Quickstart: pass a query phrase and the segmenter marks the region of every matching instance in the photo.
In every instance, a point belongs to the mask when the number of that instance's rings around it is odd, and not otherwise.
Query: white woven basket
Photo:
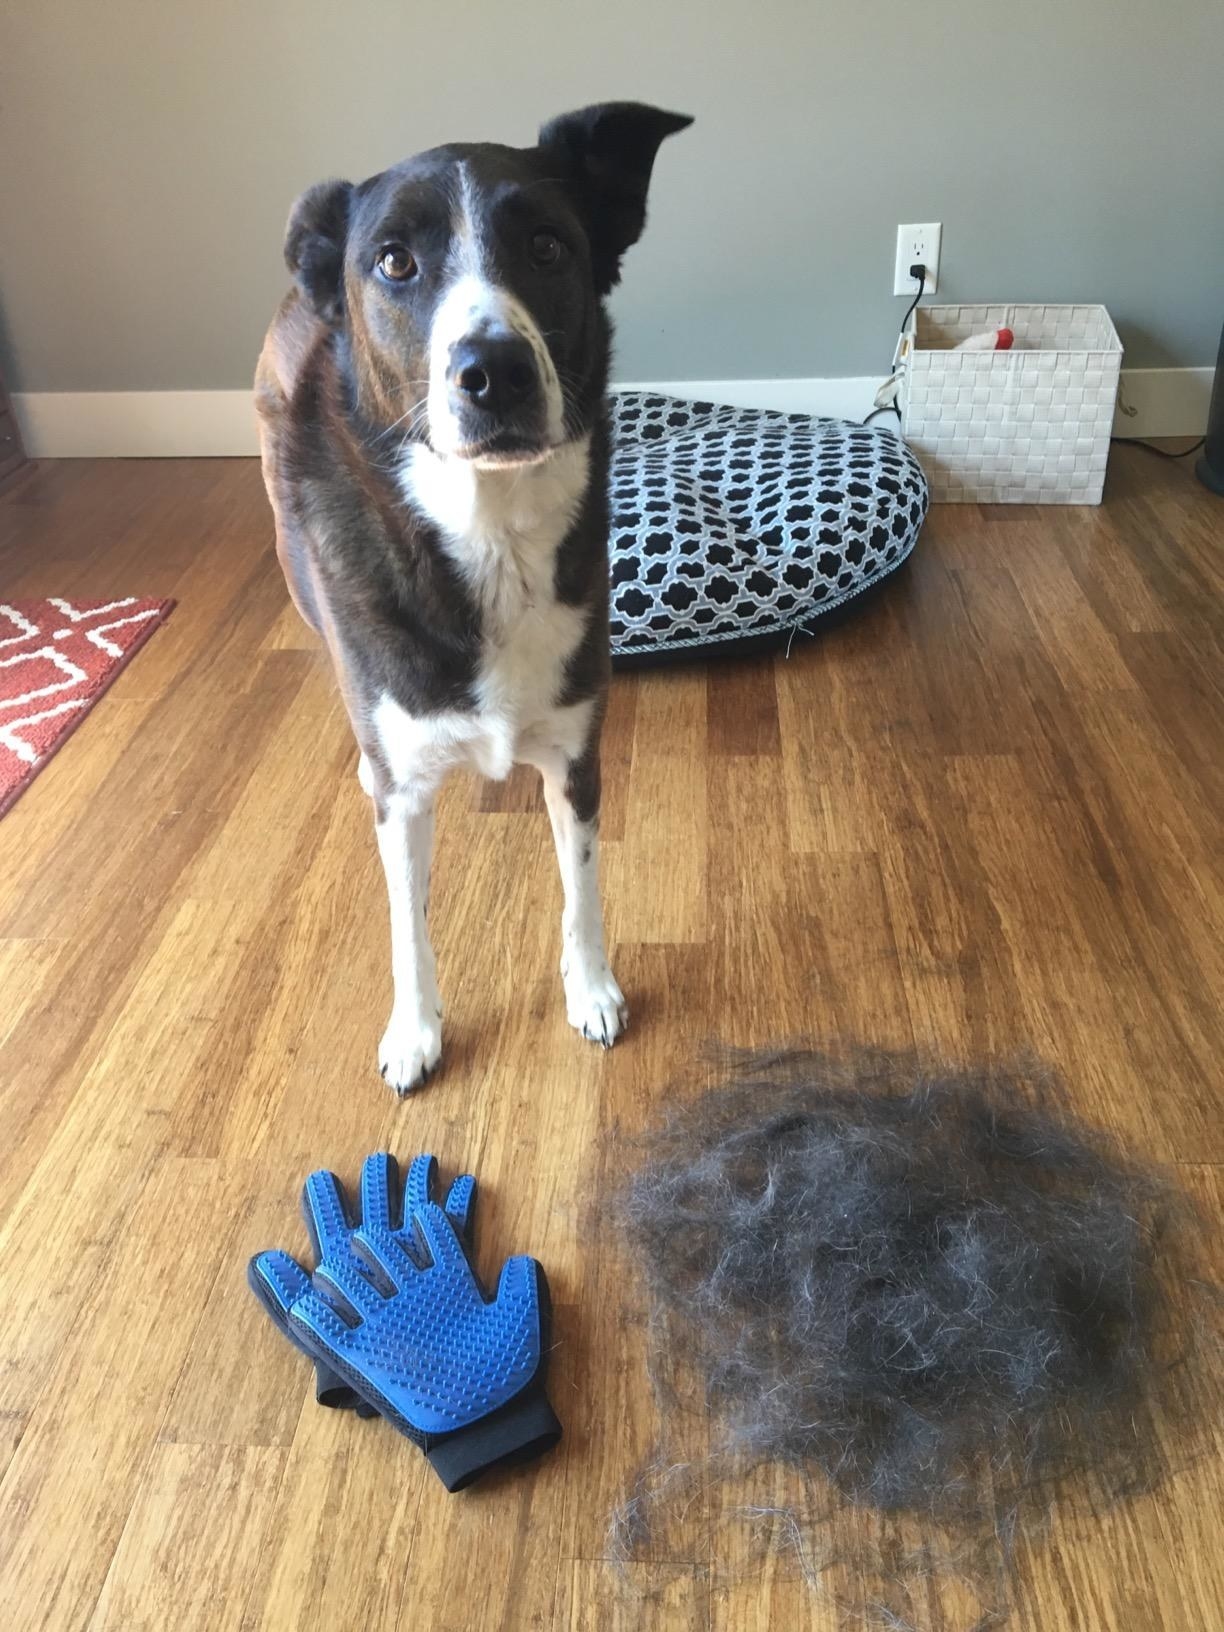
[[[937,305],[916,310],[908,328],[902,397],[903,435],[924,466],[935,502],[1098,504],[1101,499],[1123,350],[1108,312],[1101,305]],[[1012,350],[958,352],[949,348],[971,335],[1002,327],[1011,327],[1015,338]]]

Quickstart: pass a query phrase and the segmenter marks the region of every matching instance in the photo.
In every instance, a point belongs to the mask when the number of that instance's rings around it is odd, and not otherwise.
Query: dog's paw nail
[[[380,1074],[401,1099],[424,1084],[437,1068],[441,1057],[441,1026],[435,1022],[417,1018],[401,1021],[393,1017],[381,1042],[379,1053]]]
[[[627,1023],[627,1005],[610,971],[605,968],[582,979],[575,973],[566,983],[567,1008],[569,1021],[584,1038],[606,1050],[611,1048]]]

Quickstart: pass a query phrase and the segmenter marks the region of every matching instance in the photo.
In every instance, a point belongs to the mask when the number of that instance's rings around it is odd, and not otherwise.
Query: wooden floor
[[[605,876],[614,963],[634,1009],[630,1035],[606,1057],[567,1030],[557,969],[559,900],[545,812],[530,780],[449,786],[440,811],[433,921],[448,1012],[446,1065],[426,1091],[398,1105],[378,1079],[374,1052],[390,999],[383,886],[352,747],[327,669],[285,602],[256,464],[248,461],[69,463],[47,467],[0,500],[0,591],[6,596],[174,595],[179,608],[0,827],[0,1622],[22,1629],[393,1629],[414,1632],[833,1629],[838,1612],[802,1585],[793,1551],[759,1558],[726,1499],[691,1504],[624,1570],[608,1558],[608,1513],[659,1444],[633,1293],[592,1208],[625,1168],[625,1137],[702,1080],[696,1050],[712,1034],[743,1045],[793,1034],[914,1046],[933,1059],[1033,1049],[1065,1070],[1082,1110],[1181,1170],[1189,1187],[1218,1210],[1223,1156],[1219,817],[1224,801],[1219,625],[1224,509],[1180,466],[1129,449],[1117,453],[1103,510],[937,509],[909,570],[858,616],[777,658],[616,680],[606,741]],[[243,1283],[248,1254],[269,1244],[305,1248],[296,1202],[304,1173],[324,1163],[349,1176],[379,1146],[479,1173],[481,1260],[529,1250],[546,1263],[558,1309],[552,1393],[567,1430],[562,1449],[532,1471],[448,1498],[412,1447],[385,1427],[315,1407],[305,1366],[264,1319]],[[1100,1632],[1224,1628],[1223,1480],[1209,1459],[1151,1498],[1022,1548],[1015,1626]],[[933,1586],[916,1625],[966,1626]]]

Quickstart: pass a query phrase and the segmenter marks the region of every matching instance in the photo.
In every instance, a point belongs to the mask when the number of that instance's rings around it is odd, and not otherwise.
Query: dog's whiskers
[[[373,439],[375,444],[381,441],[405,421],[410,421],[410,430],[417,428],[416,416],[428,411],[428,394],[419,399],[413,404],[398,418],[376,435]],[[405,385],[414,385],[429,384],[429,381],[411,381]]]

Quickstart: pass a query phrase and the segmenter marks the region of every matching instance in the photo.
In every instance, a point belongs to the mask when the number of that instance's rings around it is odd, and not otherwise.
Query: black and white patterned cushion
[[[755,644],[786,635],[864,591],[901,565],[913,547],[928,506],[928,486],[917,459],[891,430],[799,415],[692,402],[647,393],[625,392],[612,396],[614,446],[611,475],[611,638],[614,657],[643,659],[707,645]]]

